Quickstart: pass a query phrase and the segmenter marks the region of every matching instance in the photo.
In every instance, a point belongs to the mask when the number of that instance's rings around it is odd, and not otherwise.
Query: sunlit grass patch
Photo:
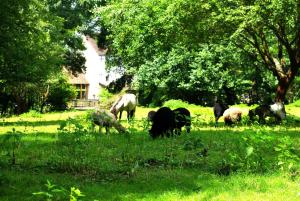
[[[300,157],[300,139],[299,135],[300,127],[297,122],[299,117],[298,110],[291,106],[287,106],[289,118],[279,125],[273,124],[260,125],[256,122],[252,123],[245,121],[233,126],[225,126],[222,119],[218,127],[214,127],[214,119],[211,107],[192,106],[188,108],[192,114],[192,129],[189,135],[184,128],[181,135],[168,138],[151,139],[148,132],[151,124],[146,119],[148,112],[157,108],[138,107],[133,121],[127,122],[125,111],[120,123],[127,128],[128,134],[119,134],[114,128],[108,136],[91,128],[91,122],[87,117],[88,111],[70,111],[62,113],[38,114],[33,112],[16,117],[3,118],[0,139],[0,167],[4,170],[0,172],[0,188],[4,189],[0,195],[5,200],[18,200],[18,196],[25,200],[37,200],[31,193],[46,190],[44,184],[49,180],[56,185],[69,189],[73,186],[80,189],[85,195],[81,200],[209,200],[279,200],[295,200],[299,199]],[[241,108],[247,112],[247,106]]]

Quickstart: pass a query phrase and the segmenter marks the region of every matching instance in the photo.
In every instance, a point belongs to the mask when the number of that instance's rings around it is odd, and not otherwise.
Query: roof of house
[[[89,84],[89,83],[84,74],[82,73],[78,74],[77,76],[75,76],[71,74],[70,75],[70,83],[73,84]]]
[[[102,49],[97,46],[97,44],[96,40],[87,35],[86,37],[85,35],[86,43],[89,43],[97,53],[99,56],[105,56],[107,51],[107,49]]]

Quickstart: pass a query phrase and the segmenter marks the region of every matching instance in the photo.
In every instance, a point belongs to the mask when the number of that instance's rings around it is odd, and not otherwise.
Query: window
[[[88,92],[88,84],[77,84],[75,85],[77,94],[76,99],[87,99],[88,97],[87,98]]]
[[[99,55],[100,61],[101,61],[105,60],[105,56],[101,55]]]

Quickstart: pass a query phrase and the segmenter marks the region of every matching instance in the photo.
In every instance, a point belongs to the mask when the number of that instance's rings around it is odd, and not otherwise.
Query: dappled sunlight
[[[12,128],[14,128],[18,131],[25,133],[57,133],[57,129],[59,128],[60,123],[68,119],[69,118],[75,118],[76,116],[86,114],[86,112],[82,111],[68,111],[66,112],[58,112],[45,114],[41,114],[41,115],[37,117],[33,117],[25,115],[15,116],[7,118],[1,118],[0,121],[0,135],[12,131]]]
[[[194,108],[192,112],[192,128],[191,133],[187,133],[184,127],[181,135],[168,138],[151,139],[148,132],[151,124],[146,118],[147,112],[154,109],[138,107],[134,121],[129,121],[125,118],[120,121],[122,125],[126,127],[128,132],[124,134],[120,134],[112,128],[110,134],[99,133],[97,129],[91,130],[91,123],[87,116],[90,111],[70,111],[62,113],[52,113],[39,115],[34,117],[29,114],[3,119],[1,129],[0,142],[8,140],[1,150],[0,166],[7,170],[5,174],[11,182],[19,169],[17,176],[21,181],[23,172],[34,175],[26,178],[26,182],[35,184],[28,189],[24,189],[17,194],[25,196],[29,192],[38,192],[39,184],[44,183],[49,177],[56,184],[65,186],[68,179],[68,185],[78,185],[79,189],[87,195],[88,200],[187,200],[205,200],[209,201],[230,200],[270,200],[279,201],[284,199],[286,195],[290,196],[292,201],[296,200],[296,188],[299,182],[299,175],[298,165],[300,136],[298,123],[299,113],[292,113],[281,125],[276,125],[271,122],[265,125],[243,121],[233,126],[225,126],[222,118],[218,127],[214,127],[212,108],[199,108],[199,112]],[[15,189],[5,189],[9,193],[14,193]],[[25,186],[20,181],[17,186]],[[16,170],[12,175],[11,168]],[[247,198],[243,199],[246,192]],[[14,140],[18,140],[17,145]]]
[[[118,200],[167,201],[197,201],[201,200],[206,201],[229,201],[258,201],[265,200],[280,201],[284,200],[295,201],[299,200],[299,183],[277,175],[252,175],[254,174],[243,175],[237,174],[226,177],[221,177],[192,169],[172,170],[160,170],[151,169],[143,171],[141,170],[134,175],[126,178],[121,178],[116,181],[103,178],[97,178],[74,176],[70,176],[66,174],[62,174],[41,172],[23,174],[17,170],[14,175],[8,175],[9,180],[21,187],[30,184],[27,189],[29,188],[31,192],[37,192],[46,188],[41,185],[50,177],[53,184],[67,188],[71,186],[79,188],[85,196],[83,200],[90,200],[109,201]],[[12,195],[16,192],[16,188],[8,188],[3,191]],[[23,188],[18,190],[19,196],[26,197],[27,191]],[[3,174],[7,175],[6,170]]]

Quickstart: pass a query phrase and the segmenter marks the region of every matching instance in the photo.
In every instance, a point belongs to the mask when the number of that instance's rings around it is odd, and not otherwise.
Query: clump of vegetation
[[[41,118],[42,116],[43,115],[39,112],[35,110],[30,110],[29,112],[21,114],[20,117],[23,118]]]
[[[64,188],[51,183],[48,179],[47,182],[45,185],[47,189],[44,191],[43,191],[32,193],[35,197],[41,197],[48,201],[64,200],[75,201],[80,201],[79,197],[80,198],[85,196],[84,195],[79,189],[75,187],[71,187],[70,190],[68,190]]]
[[[170,107],[168,108],[175,109],[181,107],[188,108],[186,107],[190,107],[190,104],[187,102],[181,100],[177,100],[171,99],[173,100],[169,100],[165,102],[164,102],[163,106]]]
[[[22,138],[21,132],[15,130],[17,129],[13,128],[11,132],[9,132],[5,135],[1,144],[4,149],[4,154],[5,152],[7,157],[8,155],[9,159],[9,164],[12,165],[16,165],[17,155],[16,153],[18,149],[19,149],[22,142],[21,140]]]
[[[68,103],[76,97],[76,89],[69,83],[68,78],[64,75],[59,75],[58,78],[53,79],[51,82],[50,86],[49,95],[47,99],[47,102],[50,106],[50,110],[60,111],[68,109]]]

